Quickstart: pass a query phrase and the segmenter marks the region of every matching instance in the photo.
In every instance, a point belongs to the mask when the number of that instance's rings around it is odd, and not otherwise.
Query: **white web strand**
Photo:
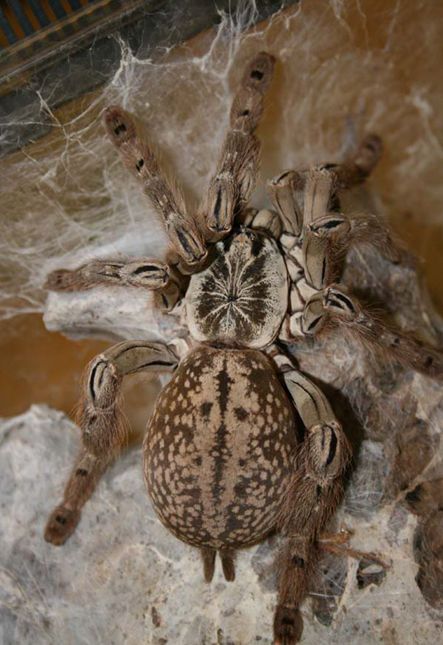
[[[244,1],[235,15],[222,15],[219,26],[176,50],[170,49],[152,59],[139,59],[122,40],[120,66],[111,81],[104,87],[53,113],[40,94],[42,120],[51,117],[51,133],[2,161],[0,240],[1,267],[0,316],[8,317],[20,312],[42,311],[46,293],[42,288],[47,273],[54,268],[73,267],[90,258],[110,256],[160,255],[168,243],[153,210],[120,163],[110,143],[105,138],[100,114],[111,103],[120,104],[145,122],[153,142],[173,168],[190,204],[196,204],[203,194],[212,173],[227,123],[232,91],[245,59],[265,48],[278,57],[277,75],[267,101],[267,111],[259,132],[263,145],[262,177],[253,200],[256,205],[265,204],[264,180],[287,168],[340,158],[364,131],[377,131],[383,136],[389,156],[377,178],[394,217],[404,211],[404,204],[419,217],[440,220],[443,202],[441,159],[443,147],[437,133],[443,130],[437,106],[442,89],[431,83],[417,61],[432,59],[436,36],[427,30],[432,10],[425,2],[414,3],[414,22],[410,16],[411,8],[401,2],[387,2],[384,9],[385,23],[378,31],[378,41],[369,28],[370,6],[361,0],[300,3],[251,30],[257,11],[255,2]],[[15,123],[1,123],[0,142],[30,119],[17,113]],[[415,43],[413,53],[407,45],[408,35]],[[410,79],[401,73],[404,68],[412,69]]]

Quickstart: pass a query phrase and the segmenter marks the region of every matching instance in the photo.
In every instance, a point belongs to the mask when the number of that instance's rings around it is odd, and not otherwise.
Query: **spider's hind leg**
[[[293,368],[288,359],[280,356],[275,358],[283,373],[283,378],[294,405],[305,427],[305,437],[294,459],[293,470],[289,478],[280,513],[279,527],[284,540],[277,562],[279,579],[278,590],[278,602],[274,619],[275,644],[292,645],[300,640],[303,628],[303,623],[299,608],[309,588],[320,554],[318,540],[325,525],[334,512],[342,496],[343,488],[343,476],[349,463],[351,454],[349,443],[333,413],[328,401],[319,388],[302,374]]]
[[[45,540],[55,545],[62,545],[74,531],[80,519],[81,509],[93,493],[98,481],[124,444],[126,438],[125,425],[118,404],[118,398],[122,379],[126,375],[142,371],[173,371],[178,360],[174,352],[166,346],[159,343],[150,343],[143,341],[127,341],[115,345],[94,359],[90,365],[86,382],[80,417],[80,423],[82,431],[83,446],[65,488],[63,500],[50,515],[45,531]]]

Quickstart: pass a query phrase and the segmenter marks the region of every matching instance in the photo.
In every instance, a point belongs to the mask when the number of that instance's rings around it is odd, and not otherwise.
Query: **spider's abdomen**
[[[262,233],[248,229],[244,229],[217,243],[215,250],[215,258],[207,269],[192,276],[186,296],[186,306],[187,320],[191,335],[197,340],[202,342],[221,343],[231,347],[240,347],[263,348],[270,344],[277,335],[288,307],[288,277],[283,257],[275,241]]]
[[[284,486],[296,448],[296,437],[292,407],[268,357],[255,350],[224,350],[209,348],[198,348],[185,359],[159,397],[144,444],[145,456],[144,469],[148,490],[161,521],[180,539],[196,546],[210,546],[214,548],[246,546],[262,539],[274,528]]]

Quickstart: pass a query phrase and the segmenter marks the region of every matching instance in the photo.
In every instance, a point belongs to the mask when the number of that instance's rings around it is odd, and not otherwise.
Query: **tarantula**
[[[256,210],[246,207],[257,177],[260,145],[255,135],[273,73],[274,57],[262,51],[248,64],[230,110],[230,126],[206,197],[196,216],[190,214],[176,185],[167,178],[131,115],[118,107],[111,107],[104,112],[106,130],[126,165],[138,178],[145,192],[164,221],[172,246],[166,262],[143,258],[128,262],[100,260],[88,263],[73,271],[57,270],[48,276],[49,289],[71,291],[109,285],[154,289],[158,306],[185,317],[190,337],[187,346],[140,341],[120,342],[97,357],[89,365],[80,417],[83,446],[67,484],[62,502],[50,515],[44,538],[57,546],[64,543],[78,524],[82,508],[125,440],[124,425],[117,401],[123,376],[142,371],[171,372],[172,377],[159,396],[144,441],[144,475],[152,503],[162,523],[179,539],[201,550],[205,580],[211,581],[218,552],[226,580],[235,579],[234,551],[255,544],[276,530],[282,535],[283,546],[277,560],[279,574],[277,607],[274,618],[274,642],[292,644],[300,640],[303,624],[299,608],[319,558],[319,535],[342,497],[344,475],[351,458],[351,447],[323,392],[296,368],[285,348],[339,325],[360,340],[401,362],[432,375],[442,375],[442,360],[437,352],[385,324],[366,311],[343,286],[337,286],[346,252],[353,243],[376,244],[389,259],[397,261],[401,252],[387,228],[373,215],[344,216],[340,211],[339,192],[364,181],[379,160],[382,141],[375,135],[366,136],[354,155],[340,164],[325,164],[306,170],[285,172],[270,182],[269,191],[275,210]]]

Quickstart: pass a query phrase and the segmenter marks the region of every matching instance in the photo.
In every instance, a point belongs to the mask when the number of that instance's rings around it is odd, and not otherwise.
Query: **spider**
[[[77,527],[82,508],[125,441],[125,427],[118,403],[123,376],[141,371],[172,372],[172,378],[160,393],[143,444],[145,481],[158,518],[177,538],[201,550],[205,581],[211,582],[218,552],[226,580],[235,580],[235,550],[254,545],[276,531],[282,536],[282,547],[277,557],[278,597],[274,618],[274,643],[290,645],[299,641],[303,628],[300,607],[319,559],[319,538],[342,497],[344,477],[351,460],[351,446],[325,395],[317,385],[295,367],[293,355],[299,341],[317,338],[336,326],[377,352],[433,376],[441,376],[443,363],[438,352],[375,318],[339,282],[347,249],[358,243],[374,244],[394,263],[403,253],[387,227],[375,215],[345,215],[340,211],[339,192],[363,182],[375,167],[382,151],[379,137],[367,134],[354,154],[340,164],[322,164],[307,170],[287,171],[270,181],[268,187],[274,210],[257,210],[247,207],[258,173],[260,145],[255,133],[264,109],[264,98],[272,78],[275,59],[262,51],[247,65],[231,107],[230,124],[209,190],[196,215],[188,213],[179,188],[168,179],[132,116],[119,107],[108,107],[103,118],[109,137],[162,218],[171,243],[166,262],[142,257],[128,262],[106,260],[92,261],[72,271],[58,270],[49,275],[47,285],[51,290],[72,291],[112,284],[153,290],[157,305],[185,320],[189,334],[186,343],[122,341],[95,358],[88,367],[80,416],[83,445],[65,489],[63,501],[49,516],[44,539],[61,546]]]

